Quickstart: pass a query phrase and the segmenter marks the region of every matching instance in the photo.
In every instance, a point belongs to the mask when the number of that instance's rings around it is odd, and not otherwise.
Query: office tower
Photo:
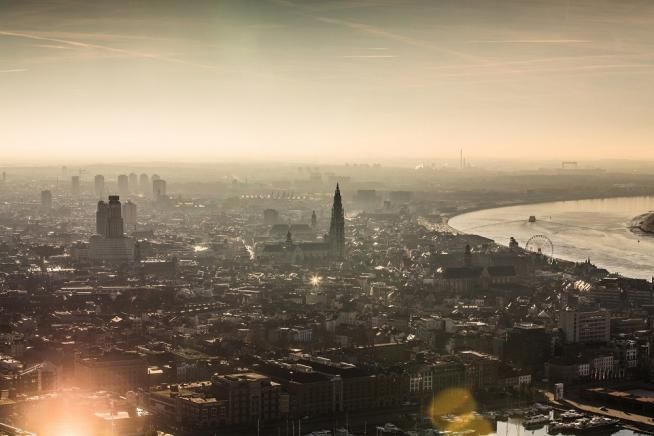
[[[52,207],[52,194],[50,190],[43,190],[41,193],[41,209],[44,211],[49,211]]]
[[[125,197],[128,195],[129,191],[129,185],[128,176],[126,175],[119,175],[118,178],[118,191],[120,196],[124,196]]]
[[[109,202],[99,201],[96,213],[96,233],[106,238],[118,238],[123,236],[123,224],[121,204],[119,200],[119,196],[109,196]]]
[[[149,178],[147,174],[144,173],[140,175],[139,180],[139,188],[141,193],[147,193],[149,188]]]
[[[123,204],[122,209],[122,213],[125,226],[128,232],[136,230],[137,218],[137,208],[136,204],[128,200],[128,201]]]
[[[121,204],[119,200],[119,196],[109,196],[108,211],[107,238],[118,238],[123,237],[124,231],[123,226],[122,211]]]
[[[96,233],[103,237],[107,237],[108,231],[108,204],[102,200],[98,202],[96,214]]]
[[[337,184],[334,196],[333,203],[330,226],[329,235],[328,235],[330,247],[332,254],[336,259],[342,260],[344,257],[345,244],[344,225],[344,213],[339,185]]]
[[[155,201],[160,201],[166,194],[166,181],[161,179],[154,179],[154,175],[153,178],[153,193]]]
[[[133,192],[137,192],[138,188],[138,178],[137,174],[133,173],[130,173],[128,177],[129,185],[129,189]]]
[[[94,190],[96,197],[100,199],[104,197],[105,187],[105,180],[103,175],[96,175],[94,179]]]
[[[135,240],[124,236],[122,212],[121,202],[119,200],[119,196],[109,196],[109,202],[99,201],[96,216],[96,227],[97,235],[90,237],[89,252],[89,257],[92,261],[96,261],[116,263],[129,263],[133,261],[135,257]]]
[[[71,181],[71,192],[74,197],[78,197],[80,193],[80,177],[78,176],[72,176]]]

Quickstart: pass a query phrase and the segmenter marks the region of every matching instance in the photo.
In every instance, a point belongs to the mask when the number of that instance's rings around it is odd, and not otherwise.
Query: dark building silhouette
[[[119,196],[109,196],[109,202],[99,201],[96,213],[96,233],[106,238],[118,238],[122,237],[124,233],[121,204],[119,200]]]
[[[337,184],[335,193],[334,195],[329,233],[328,238],[332,255],[336,258],[340,260],[344,258],[345,241],[344,226],[344,213],[339,185]]]
[[[122,211],[121,204],[119,200],[119,196],[109,196],[108,211],[108,231],[107,238],[118,238],[123,237],[124,230],[124,226],[122,216]]]
[[[122,206],[117,195],[109,196],[109,202],[98,201],[98,208],[96,214],[96,229],[97,235],[91,236],[89,247],[89,259],[92,261],[111,262],[120,263],[133,261],[136,253],[135,246],[135,239],[124,236],[124,223],[122,215]]]

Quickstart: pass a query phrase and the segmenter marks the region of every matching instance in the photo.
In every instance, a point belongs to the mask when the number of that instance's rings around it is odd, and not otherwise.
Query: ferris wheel
[[[528,251],[544,255],[550,258],[553,258],[554,246],[551,240],[546,236],[541,234],[537,234],[529,238],[524,248]]]

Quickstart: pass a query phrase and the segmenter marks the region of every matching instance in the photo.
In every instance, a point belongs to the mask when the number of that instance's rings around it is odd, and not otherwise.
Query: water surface
[[[490,238],[503,245],[508,245],[509,239],[513,235],[523,248],[527,240],[534,235],[546,235],[554,244],[554,256],[560,258],[573,261],[582,261],[588,258],[596,265],[629,277],[649,279],[654,275],[654,236],[629,230],[632,219],[654,209],[654,196],[639,197],[567,201],[514,206],[483,210],[464,214],[452,218],[448,223],[454,228],[462,232],[478,234]],[[531,215],[536,216],[536,222],[527,222]]]

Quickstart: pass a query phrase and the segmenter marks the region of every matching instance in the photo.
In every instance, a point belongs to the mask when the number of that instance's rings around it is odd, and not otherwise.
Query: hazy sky
[[[654,157],[654,2],[647,0],[230,0],[155,1],[135,0],[0,0],[0,160],[75,159],[154,159],[213,160],[256,157],[294,160],[321,159],[455,158],[461,146],[469,157],[624,158]]]

